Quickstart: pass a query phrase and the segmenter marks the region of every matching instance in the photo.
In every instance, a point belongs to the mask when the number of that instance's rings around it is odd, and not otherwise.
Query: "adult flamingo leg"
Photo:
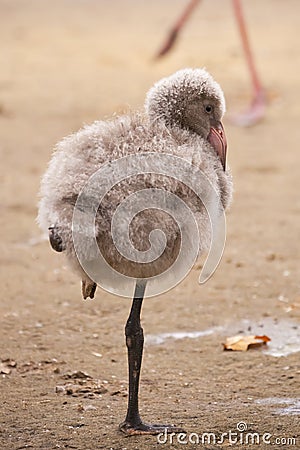
[[[233,7],[237,22],[244,52],[248,68],[250,73],[251,81],[253,88],[253,98],[249,108],[242,113],[236,114],[231,116],[231,119],[234,124],[241,126],[249,126],[253,125],[259,121],[264,117],[266,108],[266,96],[258,75],[250,45],[244,17],[241,4],[241,0],[232,0],[233,4]],[[159,58],[167,54],[174,44],[181,30],[194,10],[201,0],[190,0],[183,12],[168,34],[166,39],[155,57]]]
[[[169,52],[169,51],[174,45],[179,33],[196,7],[200,2],[200,0],[190,0],[190,1],[180,16],[175,24],[171,29],[168,34],[160,49],[156,54],[156,58],[160,58]]]
[[[232,121],[236,124],[242,126],[249,126],[253,125],[262,119],[265,115],[266,103],[266,96],[258,75],[250,45],[247,30],[240,0],[232,0],[233,6],[239,29],[241,37],[243,48],[251,78],[251,82],[253,87],[253,98],[250,107],[245,112],[232,116]]]

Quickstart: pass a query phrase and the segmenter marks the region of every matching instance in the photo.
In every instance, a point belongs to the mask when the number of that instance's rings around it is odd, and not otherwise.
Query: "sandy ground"
[[[82,302],[79,281],[66,267],[62,257],[51,251],[35,223],[39,182],[55,143],[84,124],[143,104],[145,92],[155,80],[185,66],[206,66],[222,86],[226,94],[229,113],[242,109],[250,100],[250,85],[229,0],[205,0],[192,18],[175,50],[161,62],[153,62],[152,57],[182,5],[181,1],[95,0],[0,0],[1,25],[0,29],[1,237],[1,312],[0,347],[1,368],[0,449],[8,449],[158,449],[159,445],[155,436],[127,438],[116,429],[126,411],[127,369],[123,330],[130,305],[128,301],[99,290],[94,301]],[[221,266],[206,286],[198,286],[199,269],[194,269],[178,287],[162,296],[145,301],[142,324],[147,338],[141,384],[141,412],[146,421],[174,423],[185,428],[188,433],[214,433],[220,444],[186,444],[185,448],[221,448],[231,446],[227,436],[221,444],[221,434],[237,430],[238,422],[245,422],[249,432],[259,433],[260,445],[244,444],[240,432],[234,448],[299,448],[300,347],[299,180],[300,57],[299,46],[300,4],[298,0],[251,0],[245,8],[258,67],[268,91],[270,101],[265,121],[252,128],[238,128],[225,121],[230,148],[229,159],[235,182],[235,199],[228,216],[227,246]],[[267,349],[254,349],[247,352],[224,352],[222,346],[225,337],[239,333],[268,334],[272,340]],[[162,333],[183,332],[183,339],[174,338],[158,339]],[[172,443],[160,444],[162,448],[184,448],[174,437]],[[92,378],[78,378],[81,370]]]

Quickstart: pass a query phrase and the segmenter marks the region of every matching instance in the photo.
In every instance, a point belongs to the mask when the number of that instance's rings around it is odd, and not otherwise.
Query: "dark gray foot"
[[[179,433],[186,432],[181,428],[177,427],[174,425],[150,424],[146,424],[142,422],[138,424],[133,425],[125,421],[119,425],[119,430],[128,435],[155,435],[161,433]]]

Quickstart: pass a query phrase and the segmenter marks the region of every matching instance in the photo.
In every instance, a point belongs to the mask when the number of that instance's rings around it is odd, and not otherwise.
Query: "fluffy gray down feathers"
[[[225,101],[220,87],[204,69],[184,69],[156,83],[147,94],[144,111],[121,116],[107,121],[98,121],[65,138],[57,144],[50,163],[41,183],[38,222],[45,233],[51,225],[57,226],[65,247],[67,258],[72,266],[80,275],[84,283],[91,283],[90,279],[83,270],[77,260],[72,239],[72,222],[74,207],[77,197],[91,176],[104,165],[112,161],[128,155],[151,152],[175,155],[193,164],[205,174],[220,197],[222,205],[225,209],[231,201],[232,185],[230,170],[224,172],[216,153],[206,139],[187,129],[183,129],[179,124],[180,113],[188,101],[196,95],[204,94],[213,96],[218,99],[222,113],[225,113]],[[201,251],[208,247],[210,240],[210,224],[205,210],[191,190],[175,179],[159,175],[145,174],[134,179],[127,179],[111,190],[104,200],[96,219],[96,233],[98,243],[103,250],[109,263],[118,270],[131,276],[144,277],[143,266],[126,262],[115,250],[110,239],[110,222],[115,209],[128,195],[138,190],[152,187],[165,189],[178,195],[192,209],[197,221],[201,238]],[[178,228],[171,217],[162,211],[146,211],[135,218],[131,225],[130,234],[134,246],[140,250],[145,250],[149,245],[149,234],[153,228],[160,228],[167,234],[166,250],[157,263],[148,268],[147,276],[155,274],[164,267],[168,266],[178,251]]]

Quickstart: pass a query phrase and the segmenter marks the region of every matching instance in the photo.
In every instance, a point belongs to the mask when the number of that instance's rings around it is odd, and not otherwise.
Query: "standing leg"
[[[146,281],[141,280],[136,283],[134,296],[130,313],[125,328],[126,344],[128,351],[129,383],[129,390],[127,414],[124,422],[120,424],[119,429],[125,433],[130,435],[139,434],[157,434],[165,431],[170,432],[182,432],[183,430],[171,425],[151,425],[143,423],[139,413],[138,398],[140,373],[141,367],[144,341],[143,330],[140,323],[140,314],[146,286]]]

